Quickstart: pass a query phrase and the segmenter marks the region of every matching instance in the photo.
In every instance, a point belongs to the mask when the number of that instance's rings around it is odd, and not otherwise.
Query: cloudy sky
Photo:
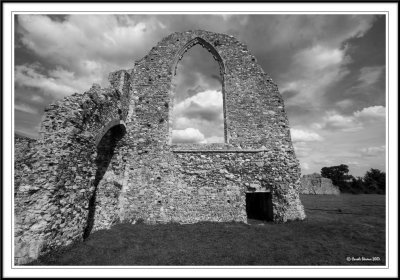
[[[63,97],[88,90],[94,82],[106,87],[108,73],[116,70],[132,68],[134,61],[141,58],[161,39],[173,32],[194,29],[201,29],[233,35],[246,44],[263,68],[277,84],[284,99],[296,152],[301,164],[303,174],[319,172],[322,167],[343,164],[349,165],[351,174],[361,177],[370,167],[385,170],[385,116],[386,112],[385,95],[385,17],[381,15],[243,15],[192,15],[36,15],[17,15],[15,23],[15,132],[32,137],[37,137],[38,129],[45,106]],[[186,53],[179,65],[174,79],[175,105],[173,126],[175,130],[174,137],[175,141],[219,142],[223,139],[221,103],[221,86],[218,65],[207,51],[197,46]]]

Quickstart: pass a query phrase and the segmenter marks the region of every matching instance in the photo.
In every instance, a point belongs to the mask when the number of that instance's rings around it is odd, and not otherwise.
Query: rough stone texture
[[[339,195],[340,193],[339,187],[333,185],[331,179],[322,177],[321,175],[317,173],[307,175],[303,175],[301,179],[301,184],[300,193],[303,194],[311,194],[332,195]]]
[[[281,222],[305,218],[304,210],[299,198],[300,170],[292,145],[288,121],[281,96],[276,85],[257,63],[245,45],[231,36],[198,30],[172,34],[162,40],[142,59],[135,62],[132,69],[111,73],[109,78],[111,86],[103,89],[96,85],[83,94],[75,94],[49,106],[46,110],[38,140],[29,155],[31,168],[16,172],[15,181],[15,263],[20,264],[25,263],[52,249],[65,245],[88,236],[92,230],[105,229],[120,221],[134,223],[141,220],[147,223],[163,223],[168,222],[191,223],[202,221],[246,221],[245,192],[268,191],[272,193],[274,222]],[[177,64],[187,50],[195,44],[199,44],[208,49],[220,65],[224,105],[225,143],[200,145],[187,144],[171,145],[171,115],[173,104],[171,83]]]
[[[14,173],[15,181],[18,182],[27,174],[31,171],[32,167],[32,163],[30,159],[35,145],[36,140],[21,135],[15,134],[14,139]],[[17,191],[17,184],[14,185],[14,193],[18,192]],[[24,189],[24,185],[20,188]]]

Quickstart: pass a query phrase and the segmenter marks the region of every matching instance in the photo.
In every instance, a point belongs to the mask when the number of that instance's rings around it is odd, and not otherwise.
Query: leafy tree
[[[342,165],[327,167],[323,167],[321,170],[321,176],[327,178],[331,179],[333,184],[339,187],[341,192],[346,192],[350,191],[350,186],[351,182],[354,177],[353,176],[348,174],[349,170],[348,166],[344,164],[340,164]]]
[[[339,187],[341,192],[349,192],[355,194],[364,193],[373,194],[371,193],[380,194],[385,194],[386,178],[386,174],[378,169],[374,169],[372,168],[368,171],[367,171],[363,177],[353,177],[352,175],[348,174],[349,170],[347,165],[341,164],[342,165],[327,167],[323,167],[321,170],[321,176],[327,178],[331,179],[333,184]]]
[[[369,194],[370,193],[374,193],[385,194],[386,178],[386,174],[378,169],[375,169],[371,168],[370,170],[366,172],[363,179],[365,187]]]
[[[354,178],[353,176],[350,186],[350,192],[355,194],[364,193],[366,192],[363,179],[362,177],[358,177]]]

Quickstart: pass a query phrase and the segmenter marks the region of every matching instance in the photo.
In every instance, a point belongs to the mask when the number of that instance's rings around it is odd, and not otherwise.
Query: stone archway
[[[102,179],[108,168],[114,154],[115,149],[119,140],[121,140],[125,133],[126,129],[124,122],[120,120],[115,120],[108,123],[105,127],[98,135],[96,138],[97,154],[95,161],[97,168],[94,180],[92,183],[94,189],[89,201],[88,208],[88,214],[87,223],[83,235],[84,240],[89,236],[94,224],[95,215],[96,209],[96,202],[98,187]]]

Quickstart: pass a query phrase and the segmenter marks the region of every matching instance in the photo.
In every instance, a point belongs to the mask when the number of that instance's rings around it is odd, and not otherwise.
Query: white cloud
[[[172,133],[172,143],[205,143],[206,141],[204,136],[198,129],[192,128],[187,128],[183,130],[173,130]]]
[[[188,110],[191,105],[195,104],[199,105],[202,109],[210,109],[218,111],[222,111],[223,100],[221,91],[213,90],[205,90],[207,91],[200,92],[193,96],[188,98],[177,104],[174,108],[174,115],[182,115]]]
[[[359,111],[355,111],[352,115],[347,116],[339,113],[335,111],[331,111],[327,112],[323,118],[322,122],[313,124],[312,127],[316,129],[322,129],[324,128],[336,130],[340,130],[346,132],[358,131],[364,128],[366,124],[381,122],[384,124],[386,113],[385,107],[381,106],[373,106],[367,107]]]
[[[139,17],[144,22],[136,20],[139,18],[126,15],[68,15],[64,21],[53,20],[47,16],[38,14],[34,15],[18,15],[18,31],[21,36],[21,42],[36,55],[46,60],[49,65],[56,65],[60,68],[72,73],[76,76],[86,80],[88,84],[95,82],[104,85],[108,85],[107,76],[111,71],[131,68],[134,60],[143,56],[160,37],[160,26],[156,17]]]
[[[375,146],[361,149],[361,156],[364,157],[374,157],[381,156],[385,155],[385,145],[381,145],[383,146]]]
[[[37,65],[17,65],[15,68],[15,81],[16,85],[21,86],[37,88],[41,90],[45,93],[57,97],[61,97],[65,96],[70,95],[76,92],[81,92],[90,88],[90,83],[84,78],[76,78],[73,73],[61,68],[49,71],[47,75],[41,73],[41,69],[40,65],[36,64]],[[97,80],[92,80],[93,82]]]
[[[322,141],[323,139],[320,135],[314,132],[304,131],[305,130],[296,129],[292,128],[291,131],[292,141],[295,142],[299,142],[318,141]]]
[[[305,69],[312,71],[318,71],[326,69],[330,67],[339,65],[343,62],[345,55],[344,51],[337,48],[331,48],[320,45],[316,45],[310,48],[304,49],[294,55],[294,63],[300,65]]]
[[[223,102],[221,91],[211,90],[200,92],[195,95],[184,100],[175,105],[172,112],[172,127],[176,130],[184,130],[188,128],[192,128],[197,130],[208,139],[204,140],[209,143],[219,143],[224,142],[224,138],[223,110],[222,106]]]
[[[345,116],[338,113],[334,111],[332,111],[327,113],[327,115],[323,118],[324,124],[321,126],[323,127],[331,129],[336,129],[349,132],[352,131],[357,131],[363,128],[361,123],[358,122],[356,118],[353,117],[355,116]]]
[[[386,110],[384,106],[372,106],[370,107],[364,108],[360,111],[356,111],[354,114],[355,117],[365,119],[381,119],[386,117]]]
[[[78,55],[82,58],[99,60],[100,59],[111,61],[126,55],[132,57],[132,50],[138,51],[144,48],[143,43],[149,38],[146,33],[146,29],[155,29],[158,25],[153,17],[149,17],[146,23],[135,21],[128,16],[124,15],[68,15],[64,22],[55,21],[44,15],[21,15],[18,17],[22,36],[22,42],[37,54],[43,57],[47,57],[62,62],[68,63],[67,59],[75,58]]]
[[[326,92],[327,88],[335,82],[340,80],[350,72],[346,67],[346,65],[349,61],[345,49],[335,48],[320,45],[316,45],[300,51],[294,55],[290,70],[286,75],[287,82],[284,82],[281,88],[281,91],[291,91],[300,92],[295,97],[291,98],[286,102],[288,105],[311,104],[319,104],[321,99]]]

